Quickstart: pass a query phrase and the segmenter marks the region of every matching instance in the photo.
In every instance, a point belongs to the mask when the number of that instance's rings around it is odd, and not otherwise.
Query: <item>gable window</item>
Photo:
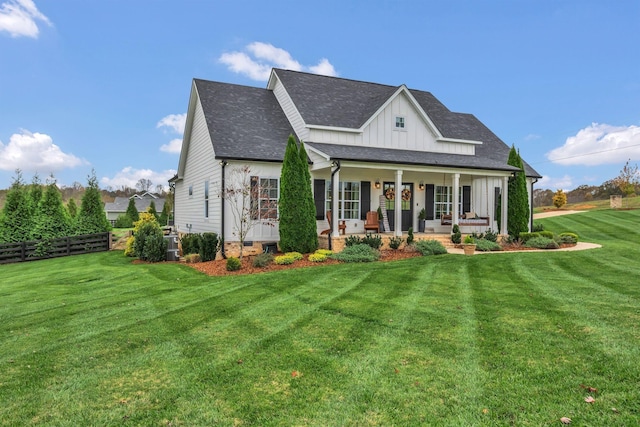
[[[452,214],[452,210],[453,191],[451,186],[435,186],[434,205],[435,219],[441,219],[443,215],[448,215]],[[458,212],[462,212],[462,190],[460,187],[458,194],[459,194],[458,207]]]
[[[338,219],[360,219],[360,182],[350,182],[346,181],[339,183],[338,204]],[[330,181],[327,181],[325,186],[326,190],[326,211],[330,211],[332,208],[331,195],[331,186]]]
[[[208,180],[204,182],[204,217],[207,218],[209,217],[209,182]]]
[[[405,118],[402,116],[396,116],[395,119],[395,128],[398,129],[404,129],[405,127]]]
[[[278,215],[278,179],[274,178],[262,178],[255,176],[251,176],[251,219],[256,220],[260,220],[277,219]]]

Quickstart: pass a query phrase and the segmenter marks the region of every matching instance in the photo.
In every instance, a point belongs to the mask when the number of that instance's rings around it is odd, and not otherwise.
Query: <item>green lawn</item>
[[[0,266],[0,425],[161,425],[184,426],[215,425],[267,426],[274,425],[408,425],[513,425],[524,426],[560,425],[560,417],[573,418],[572,426],[636,425],[640,416],[640,211],[610,211],[602,210],[539,221],[554,232],[575,231],[585,240],[602,244],[604,248],[580,252],[503,253],[470,257],[448,255],[385,263],[317,267],[284,272],[222,278],[209,277],[177,264],[134,265],[119,252]],[[581,386],[598,388],[594,403],[584,402],[589,392]]]

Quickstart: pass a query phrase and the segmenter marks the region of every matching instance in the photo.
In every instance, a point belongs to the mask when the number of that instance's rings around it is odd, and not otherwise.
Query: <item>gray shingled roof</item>
[[[157,213],[161,212],[164,206],[165,200],[164,198],[159,198],[155,199],[151,198],[145,198],[141,199],[135,198],[134,201],[136,208],[138,212],[145,212],[150,205],[151,201],[153,201],[155,205]],[[105,212],[126,212],[129,202],[130,197],[116,197],[113,202],[106,203],[104,208]]]
[[[288,136],[295,133],[271,90],[195,79],[195,83],[204,111],[214,148],[216,158],[273,161],[282,161]],[[473,115],[452,112],[429,92],[410,89],[410,92],[445,138],[482,141],[482,145],[476,146],[476,156],[467,156],[399,150],[389,150],[360,147],[347,147],[330,144],[316,144],[312,141],[304,141],[336,159],[366,161],[449,166],[498,170],[513,170],[507,163],[509,147]],[[306,124],[358,129],[401,87],[278,69],[273,70],[284,86]],[[541,176],[525,162],[525,169],[528,176]]]
[[[295,134],[272,91],[261,88],[250,87],[195,79],[195,83],[204,112],[214,149],[216,158],[227,159],[259,160],[270,161],[283,161],[287,140],[290,134]]]

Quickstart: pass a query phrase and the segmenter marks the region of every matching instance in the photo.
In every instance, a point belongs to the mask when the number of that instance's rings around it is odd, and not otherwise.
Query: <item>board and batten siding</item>
[[[213,232],[220,233],[221,229],[220,214],[220,200],[218,196],[221,179],[221,168],[215,157],[209,132],[201,104],[199,99],[195,108],[190,140],[187,145],[189,149],[187,154],[186,165],[182,180],[176,183],[175,196],[175,225],[178,232],[183,233],[194,233]],[[204,201],[205,183],[208,179],[209,183],[209,218],[204,217]],[[194,191],[190,197],[188,193],[190,185]],[[187,224],[191,224],[190,230]]]
[[[436,140],[436,136],[429,128],[413,105],[402,92],[366,126],[361,133],[322,129],[309,129],[307,140],[315,142],[382,148],[412,150],[453,154],[472,155],[476,154],[474,144],[469,144],[453,142],[440,142]],[[405,118],[405,129],[395,129],[395,119],[398,115]]]

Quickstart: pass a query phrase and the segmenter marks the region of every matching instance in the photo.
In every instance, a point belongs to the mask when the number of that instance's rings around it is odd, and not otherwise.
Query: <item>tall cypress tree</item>
[[[20,170],[16,170],[16,176],[6,196],[5,204],[2,212],[0,215],[0,242],[20,242],[28,240],[32,229],[32,216],[31,216],[29,196],[22,180],[22,175]]]
[[[308,156],[304,145],[301,141],[299,151],[301,172],[303,177],[303,187],[304,209],[301,213],[303,222],[303,240],[301,243],[304,247],[304,253],[314,252],[318,247],[318,239],[316,221],[316,212],[311,185],[311,177],[308,164]]]
[[[300,212],[302,205],[303,198],[300,190],[302,181],[299,164],[300,160],[297,144],[292,134],[288,139],[284,157],[280,180],[280,195],[278,203],[279,213],[279,223],[280,249],[284,252],[297,251],[298,247],[298,243],[302,229],[300,225]]]
[[[79,235],[84,234],[89,234],[106,232],[111,230],[111,226],[106,216],[96,176],[93,170],[92,175],[88,177],[88,185],[82,199],[80,210],[76,219],[75,229],[75,233]]]
[[[134,198],[130,198],[129,200],[128,207],[127,207],[125,215],[127,216],[131,219],[132,223],[137,222],[139,219],[139,213],[136,207]]]
[[[507,163],[520,169],[509,181],[508,190],[508,234],[514,238],[518,238],[520,233],[528,231],[529,225],[529,206],[525,172],[524,169],[524,164],[519,154],[512,145]]]
[[[64,206],[62,200],[62,195],[52,176],[41,198],[34,219],[34,226],[32,236],[36,240],[67,236],[70,231],[70,219]]]

